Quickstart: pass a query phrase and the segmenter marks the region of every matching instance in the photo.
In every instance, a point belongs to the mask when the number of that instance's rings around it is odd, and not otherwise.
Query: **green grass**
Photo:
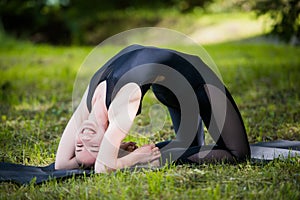
[[[46,45],[35,45],[25,42],[17,42],[9,38],[1,36],[0,57],[0,117],[0,155],[1,161],[33,165],[46,165],[54,161],[56,149],[62,132],[72,113],[72,89],[76,73],[84,59],[92,49],[91,47],[54,47]],[[66,180],[53,180],[41,185],[18,186],[10,183],[0,183],[0,199],[119,199],[237,199],[300,199],[300,158],[291,158],[284,161],[276,160],[267,164],[252,164],[248,162],[237,165],[218,164],[213,165],[166,167],[159,171],[123,172],[107,175],[103,174],[86,177],[73,178]],[[300,86],[299,82],[300,72],[300,48],[283,45],[276,45],[265,43],[232,42],[204,46],[218,66],[224,81],[233,95],[241,111],[247,130],[250,142],[255,142],[278,139],[300,140]],[[173,136],[169,116],[163,130],[157,131],[151,138],[132,137],[129,139],[136,139],[139,144],[168,138]],[[148,123],[147,111],[155,101],[150,93],[145,100],[144,114],[137,119],[136,123],[143,125]]]

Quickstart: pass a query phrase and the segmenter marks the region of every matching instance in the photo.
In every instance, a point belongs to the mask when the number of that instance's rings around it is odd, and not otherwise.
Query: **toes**
[[[159,167],[160,165],[160,161],[158,159],[156,159],[154,160],[150,163],[151,168],[152,167]]]
[[[160,151],[159,150],[155,150],[154,152],[153,150],[153,155],[154,159],[158,159],[161,155]]]
[[[155,147],[151,150],[154,151],[159,151],[159,148],[157,147]]]

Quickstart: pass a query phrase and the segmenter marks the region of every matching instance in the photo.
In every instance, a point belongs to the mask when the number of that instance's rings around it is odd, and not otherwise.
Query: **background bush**
[[[259,16],[263,15],[268,14],[272,20],[272,24],[271,33],[272,34],[277,36],[284,41],[289,42],[295,43],[299,45],[300,43],[300,0],[263,0],[247,1],[243,0],[243,7],[249,8],[257,12]]]
[[[299,44],[300,36],[300,0],[228,0],[224,1],[218,0],[154,0],[150,1],[142,0],[133,0],[129,1],[119,0],[84,1],[78,0],[0,0],[0,24],[5,32],[16,37],[29,39],[37,43],[44,42],[55,44],[97,44],[109,36],[125,30],[142,26],[155,26],[164,18],[168,17],[168,12],[174,12],[187,13],[199,8],[200,10],[212,5],[212,11],[217,11],[230,12],[240,7],[249,11],[252,10],[256,11],[259,16],[267,14],[272,19],[271,34],[278,36],[284,41]]]

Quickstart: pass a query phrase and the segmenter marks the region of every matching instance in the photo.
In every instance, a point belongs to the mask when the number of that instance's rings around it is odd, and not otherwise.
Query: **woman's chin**
[[[93,165],[94,165],[94,164],[96,160],[96,156],[90,153],[90,152],[85,151],[83,152],[77,152],[76,155],[76,159],[79,164],[84,166],[85,167],[89,167]]]

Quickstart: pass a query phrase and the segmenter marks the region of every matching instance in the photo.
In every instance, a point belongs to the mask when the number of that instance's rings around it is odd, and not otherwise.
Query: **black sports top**
[[[223,85],[219,80],[214,73],[199,57],[178,52],[173,50],[154,47],[147,47],[139,45],[131,45],[121,51],[112,58],[102,67],[95,73],[90,82],[87,100],[87,107],[90,112],[92,107],[91,104],[93,95],[97,86],[103,81],[107,81],[106,102],[107,109],[108,109],[113,99],[119,90],[127,83],[132,82],[137,84],[141,87],[142,96],[141,100],[142,102],[143,97],[150,87],[152,86],[166,94],[173,97],[166,101],[162,99],[158,99],[168,106],[174,106],[174,103],[170,102],[170,99],[177,99],[171,91],[171,90],[164,86],[166,82],[171,82],[174,86],[180,90],[181,85],[171,74],[172,70],[178,72],[187,80],[194,90],[195,90],[209,81],[212,85],[217,81]],[[141,102],[138,114],[141,112]],[[207,77],[204,82],[203,75]],[[185,95],[183,90],[181,94]]]

